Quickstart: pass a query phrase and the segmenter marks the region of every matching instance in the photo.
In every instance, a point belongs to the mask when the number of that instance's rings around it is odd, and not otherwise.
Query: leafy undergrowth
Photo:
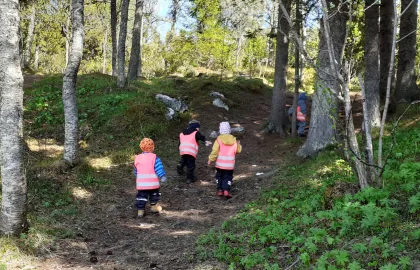
[[[197,253],[199,258],[203,260],[217,259],[226,263],[233,269],[284,269],[292,265],[296,269],[410,269],[420,264],[420,256],[418,250],[420,243],[420,136],[419,112],[414,111],[396,134],[396,145],[383,177],[384,188],[369,188],[359,191],[357,180],[348,164],[338,156],[334,150],[326,151],[313,159],[302,163],[298,160],[290,160],[276,177],[278,184],[277,188],[265,191],[258,200],[247,205],[245,209],[235,217],[223,223],[222,227],[213,229],[206,235],[202,235],[197,242]],[[389,146],[392,139],[388,137],[385,144]]]
[[[224,94],[229,105],[240,106],[242,101],[238,92],[249,91],[269,94],[269,88],[264,85],[261,80],[219,81],[213,78],[184,79],[180,78],[166,78],[133,82],[124,89],[117,89],[115,79],[110,76],[99,74],[90,74],[79,77],[77,87],[80,135],[80,164],[70,172],[62,173],[58,165],[63,153],[64,125],[63,104],[61,98],[62,77],[57,75],[47,77],[35,83],[31,89],[25,89],[24,113],[26,145],[29,151],[27,157],[28,203],[28,230],[16,238],[0,238],[0,261],[7,263],[13,260],[30,260],[24,256],[54,253],[56,246],[56,240],[77,237],[83,233],[75,223],[82,208],[86,206],[90,198],[96,194],[103,192],[116,185],[118,180],[112,174],[111,167],[131,163],[138,149],[139,141],[144,137],[152,137],[156,143],[156,153],[164,159],[173,160],[178,157],[177,146],[177,135],[196,112],[192,110],[181,114],[171,121],[165,120],[166,106],[155,99],[155,95],[159,93],[182,98],[190,107],[195,108],[203,104],[211,104],[213,100],[210,94],[214,90]]]

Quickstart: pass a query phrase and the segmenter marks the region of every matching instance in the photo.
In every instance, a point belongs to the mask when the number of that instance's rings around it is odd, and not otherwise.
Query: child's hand
[[[160,179],[161,183],[165,183],[167,181],[167,177],[165,176],[164,176]]]
[[[211,161],[209,159],[207,164],[210,165],[211,165]]]
[[[208,146],[212,145],[212,142],[210,141],[205,141],[205,145]]]

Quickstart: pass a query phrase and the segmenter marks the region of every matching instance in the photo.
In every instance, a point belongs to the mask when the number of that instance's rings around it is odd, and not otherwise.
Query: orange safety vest
[[[156,154],[152,153],[143,153],[136,156],[134,164],[137,170],[136,185],[136,190],[149,190],[156,189],[160,188],[159,179],[156,173],[154,168],[156,159]]]
[[[184,155],[186,154],[196,157],[198,153],[198,144],[195,138],[197,131],[194,131],[194,132],[188,135],[184,135],[183,133],[180,133],[180,145],[179,147],[180,155]]]
[[[301,112],[300,106],[298,106],[297,109],[297,120],[302,122],[305,121],[306,121],[305,115]]]
[[[219,152],[218,156],[216,160],[215,167],[220,169],[229,170],[234,170],[235,162],[235,157],[237,149],[237,145],[236,141],[233,145],[227,145],[223,144],[221,140],[217,138],[217,140],[219,144]]]

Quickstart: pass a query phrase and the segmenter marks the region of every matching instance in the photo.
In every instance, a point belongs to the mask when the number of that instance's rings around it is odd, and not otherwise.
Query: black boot
[[[177,167],[177,173],[180,175],[184,175],[185,173],[185,172],[181,164],[178,164]]]
[[[187,168],[187,183],[189,184],[196,181],[197,179],[197,178],[194,174],[194,169],[191,169]]]

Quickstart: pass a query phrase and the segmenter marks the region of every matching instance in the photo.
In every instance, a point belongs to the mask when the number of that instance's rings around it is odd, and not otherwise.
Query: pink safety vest
[[[155,172],[154,168],[156,159],[156,154],[150,153],[143,153],[136,156],[134,164],[137,170],[136,185],[136,190],[149,190],[156,189],[160,188],[159,179]]]
[[[186,154],[196,157],[198,153],[198,144],[195,138],[197,131],[194,131],[194,132],[188,135],[184,135],[183,133],[180,133],[180,145],[179,147],[180,155],[184,155]]]
[[[301,112],[300,106],[298,106],[297,109],[297,120],[302,122],[305,121],[306,121],[305,115]]]
[[[234,170],[235,162],[235,157],[237,149],[237,145],[236,141],[233,145],[227,145],[223,144],[221,140],[217,138],[217,140],[219,144],[219,152],[218,156],[216,160],[215,167],[220,169],[229,170]]]

